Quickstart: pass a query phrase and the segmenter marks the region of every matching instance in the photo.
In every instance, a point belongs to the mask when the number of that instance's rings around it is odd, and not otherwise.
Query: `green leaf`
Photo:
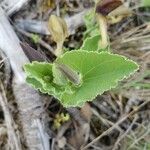
[[[43,89],[43,87],[41,83],[37,80],[34,78],[27,77],[26,79],[27,83],[28,83],[34,87],[34,88],[39,90],[43,93],[47,93],[47,90]]]
[[[26,64],[24,67],[24,69],[28,77],[29,76],[31,78],[35,78],[37,80],[41,83],[44,84],[49,81],[50,83],[52,80],[52,64],[48,63],[37,62],[33,62],[29,64]]]
[[[94,99],[98,94],[102,94],[103,92],[111,89],[112,88],[116,87],[118,82],[126,77],[127,77],[138,69],[138,65],[132,61],[127,59],[124,57],[119,55],[113,54],[106,52],[96,53],[98,52],[89,52],[80,50],[78,51],[73,51],[65,53],[64,55],[59,58],[57,58],[56,62],[61,63],[67,65],[71,68],[81,73],[83,82],[81,86],[75,89],[74,88],[74,93],[70,94],[63,93],[61,100],[61,101],[65,107],[78,106],[82,106],[86,101],[90,101]]]
[[[88,29],[92,28],[95,24],[95,18],[94,20],[95,16],[95,12],[92,8],[92,10],[88,11],[84,17],[83,20],[84,18],[84,22],[85,24],[87,29]]]
[[[56,67],[55,64],[53,64],[42,62],[31,62],[33,63],[26,64],[24,67],[24,69],[27,75],[26,82],[36,89],[40,90],[43,93],[48,93],[49,95],[53,95],[55,98],[60,99],[61,99],[63,93],[73,93],[74,91],[73,87],[71,87],[71,85],[65,78],[62,74],[60,74],[61,72],[54,67]]]
[[[81,47],[82,50],[91,51],[98,51],[99,47],[99,45],[100,35],[94,35],[96,36],[89,37],[85,39],[82,46]]]
[[[66,78],[63,74],[59,69],[57,65],[55,64],[54,63],[52,67],[53,77],[54,77],[53,82],[57,84],[58,85],[63,86],[67,85],[67,81],[68,82]]]
[[[86,31],[84,33],[84,39],[91,36],[97,35],[99,32],[98,24],[96,23],[95,16],[95,10],[94,9],[90,9],[92,10],[88,11],[84,17],[84,22],[86,27]]]
[[[99,42],[101,38],[102,37],[98,34],[96,35],[94,35],[85,39],[83,43],[83,44],[80,49],[82,50],[91,51],[108,51],[109,49],[110,48],[101,49],[100,46]]]
[[[143,6],[148,7],[150,6],[150,0],[143,0]]]
[[[44,93],[49,93],[47,94],[52,95],[59,100],[65,107],[78,106],[82,106],[86,101],[90,101],[94,99],[98,94],[102,94],[105,91],[117,86],[118,81],[122,80],[123,78],[127,77],[132,73],[138,69],[138,65],[132,61],[125,58],[125,57],[113,54],[106,52],[102,52],[100,53],[91,51],[89,52],[82,50],[75,50],[73,51],[67,52],[63,55],[55,60],[54,64],[48,63],[35,62],[25,65],[24,67],[27,77],[26,81],[32,86],[37,89]],[[80,85],[75,85],[74,82],[70,82],[70,76],[75,74],[81,78],[81,81]],[[62,64],[62,68],[64,66],[68,67],[64,70],[61,68],[66,75],[64,79],[64,76],[55,67],[56,64]],[[70,73],[66,73],[67,70]]]
[[[30,85],[44,93],[47,93],[56,97],[56,98],[60,98],[62,94],[65,90],[64,87],[61,86],[61,87],[57,85],[54,83],[53,82],[52,64],[48,63],[38,62],[33,62],[29,64],[25,64],[24,69],[27,75],[27,80],[26,78],[27,83],[31,84]]]
[[[31,34],[31,39],[32,37],[33,42],[37,44],[40,40],[40,36],[36,34]]]

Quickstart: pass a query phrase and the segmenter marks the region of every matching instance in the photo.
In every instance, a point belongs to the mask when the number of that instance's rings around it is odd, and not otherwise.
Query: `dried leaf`
[[[48,28],[52,36],[54,41],[57,43],[64,42],[64,41],[66,38],[67,36],[68,38],[68,32],[67,25],[65,21],[59,17],[54,15],[51,15],[48,22]]]

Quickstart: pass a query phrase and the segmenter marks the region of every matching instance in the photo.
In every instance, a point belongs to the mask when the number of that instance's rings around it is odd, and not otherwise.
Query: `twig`
[[[40,130],[39,124],[37,124],[36,125],[34,121],[37,119],[41,119],[42,120],[40,124],[45,123],[44,125],[46,125],[46,118],[47,115],[44,109],[42,98],[37,91],[34,90],[25,83],[25,74],[22,68],[24,64],[29,62],[22,49],[20,45],[20,42],[2,9],[0,9],[0,47],[7,56],[8,57],[14,74],[13,83],[13,90],[18,108],[19,110],[18,117],[20,120],[22,126],[24,138],[27,141],[24,141],[26,145],[29,149],[35,149],[37,148],[41,150],[45,150],[45,147],[49,147],[49,143],[48,145],[43,145],[48,143],[49,139],[48,137],[47,139],[47,135],[45,132],[45,137],[42,141],[41,138]],[[43,140],[45,141],[43,144]],[[43,130],[45,130],[44,127]]]
[[[0,63],[1,65],[4,61],[4,59],[0,61]]]
[[[144,36],[140,36],[126,39],[123,40],[122,43],[127,43],[128,42],[135,41],[147,38],[150,38],[150,35],[146,35]]]
[[[9,145],[11,148],[12,149],[18,150],[22,150],[21,141],[20,143],[20,138],[16,133],[14,127],[15,126],[12,115],[11,114],[8,107],[8,104],[4,88],[0,80],[0,87],[2,91],[2,94],[0,94],[0,104],[2,107],[4,113],[6,126],[7,127],[7,131],[9,143]]]
[[[102,117],[102,116],[99,115],[95,109],[92,109],[93,114],[97,116],[106,126],[111,125],[112,125],[113,127],[114,123],[107,119]],[[122,133],[124,131],[120,128],[122,127],[116,126],[116,129]]]
[[[116,126],[117,126],[124,121],[129,117],[131,116],[140,109],[148,103],[150,102],[150,100],[146,101],[140,105],[139,106],[138,108],[132,111],[128,114],[124,116],[116,123],[111,127],[96,138],[88,144],[83,148],[81,149],[84,150],[85,150],[100,139],[104,136],[111,132],[112,130],[116,128]]]
[[[16,35],[7,19],[7,18],[3,10],[0,7],[0,48],[5,54],[9,59],[11,66],[16,78],[17,78],[18,82],[25,82],[25,75],[22,69],[22,67],[26,62],[27,64],[28,60],[24,54],[20,46],[20,42]],[[20,57],[15,57],[18,56]],[[14,49],[15,47],[15,51]]]
[[[35,20],[18,20],[16,24],[17,27],[26,31],[27,31],[40,34],[45,35],[50,35],[50,31],[49,33],[47,22]],[[70,35],[74,34],[76,29],[82,25],[84,24],[84,18],[83,20],[85,13],[86,15],[87,10],[83,10],[85,11],[79,12],[79,13],[69,17],[64,18],[67,24],[69,32]]]
[[[72,117],[81,125],[84,125],[82,124],[86,123],[86,121],[81,115],[80,111],[76,108],[67,108],[67,110],[71,116]]]
[[[129,150],[131,148],[142,139],[147,135],[150,133],[150,130],[147,131],[147,129],[145,133],[144,133],[137,139],[129,146],[127,150]]]
[[[137,116],[136,116],[129,127],[126,131],[127,132],[124,132],[120,137],[119,135],[118,139],[115,144],[112,150],[116,150],[118,145],[120,142],[128,133],[132,128],[134,124],[137,119]]]
[[[9,84],[11,76],[11,68],[10,63],[7,57],[0,48],[0,55],[2,58],[3,59],[0,63],[0,68],[1,66],[2,61],[4,65],[5,82],[4,80],[5,87],[6,85],[6,88]]]
[[[54,55],[55,55],[52,47],[40,38],[37,42],[48,50]],[[16,29],[22,34],[32,39],[33,38],[32,34],[25,31],[19,28]]]
[[[138,37],[143,35],[143,31],[145,33],[146,31],[146,34],[149,30],[150,32],[150,24],[148,23],[144,23],[146,24],[143,24],[128,31],[122,34],[114,40],[111,44],[112,45],[117,45],[117,43],[123,43],[123,41],[126,42],[130,42],[130,40],[134,40],[132,41],[136,40],[133,38],[137,37],[137,33],[139,36]],[[145,38],[145,36],[141,37],[144,38]]]
[[[8,0],[1,0],[0,3],[0,7],[2,7],[5,11],[7,14],[7,15],[11,15],[17,11],[28,3],[29,0],[18,0],[20,1],[16,0],[10,0],[12,1]]]

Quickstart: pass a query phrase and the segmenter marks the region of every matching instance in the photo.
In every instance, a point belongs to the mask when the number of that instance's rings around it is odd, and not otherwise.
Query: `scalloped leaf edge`
[[[99,95],[101,95],[105,92],[110,90],[114,88],[118,85],[118,83],[124,79],[128,78],[129,77],[137,71],[139,70],[139,65],[135,62],[133,60],[129,59],[126,57],[122,55],[110,53],[111,52],[101,51],[103,52],[91,51],[87,51],[80,49],[78,50],[76,50],[67,52],[59,57],[60,58],[58,58],[54,61],[57,61],[57,59],[61,58],[68,54],[69,53],[74,53],[75,51],[79,52],[83,52],[81,51],[88,53],[95,53],[99,54],[106,53],[114,56],[118,56],[124,59],[125,61],[130,62],[131,62],[137,66],[137,67],[134,71],[127,75],[126,75],[119,79],[114,81],[114,82],[115,83],[106,90],[101,91],[103,92],[98,92],[96,96],[95,97],[90,99],[91,100],[86,100],[86,102],[90,102],[94,100],[92,99],[94,99]],[[81,107],[83,106],[85,102],[81,103],[83,102],[79,102],[79,104],[77,101],[76,105],[69,105],[66,103],[62,103],[64,102],[60,101],[63,105],[63,106],[67,108],[70,107]],[[77,105],[80,104],[82,105]]]

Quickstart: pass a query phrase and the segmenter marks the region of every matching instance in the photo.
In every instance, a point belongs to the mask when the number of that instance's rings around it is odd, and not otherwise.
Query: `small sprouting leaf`
[[[100,35],[94,35],[94,36],[86,38],[84,41],[82,46],[81,47],[82,50],[91,51],[98,51],[99,47]]]
[[[92,26],[95,25],[95,19],[94,18],[95,14],[94,10],[89,10],[91,11],[88,11],[85,15],[83,19],[84,19],[84,23],[85,23],[87,29],[94,27]]]
[[[37,34],[31,34],[31,39],[32,37],[33,42],[37,44],[40,40],[40,36]]]
[[[65,93],[62,96],[61,101],[65,107],[74,106],[80,106],[86,102],[86,101],[90,101],[94,99],[98,94],[102,94],[104,91],[108,90],[117,86],[118,81],[119,81],[127,77],[138,69],[138,65],[132,61],[127,59],[124,57],[119,55],[113,54],[106,52],[96,53],[98,52],[90,52],[79,50],[80,51],[75,51],[67,52],[62,56],[56,60],[56,62],[61,63],[62,63],[79,72],[82,74],[82,85],[74,90],[74,93],[71,94]]]
[[[100,47],[100,43],[101,37],[98,33],[97,35],[94,35],[90,37],[88,37],[84,40],[82,45],[80,49],[82,50],[91,51],[108,51],[108,48],[103,49],[101,48]]]
[[[84,33],[84,39],[90,36],[93,36],[98,34],[99,33],[98,24],[96,24],[95,16],[95,12],[94,9],[89,11],[88,11],[84,17],[83,20],[84,18],[84,22],[86,27],[86,31]]]

